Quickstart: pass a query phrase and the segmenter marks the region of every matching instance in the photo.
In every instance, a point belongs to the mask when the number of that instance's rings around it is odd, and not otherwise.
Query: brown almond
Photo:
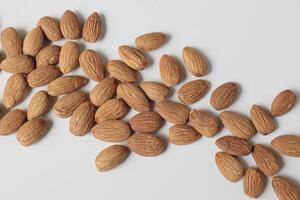
[[[26,56],[27,55],[34,57],[38,54],[41,49],[42,49],[44,40],[44,36],[43,32],[40,27],[37,27],[33,29],[28,33],[27,33],[24,39],[23,46],[23,52]]]
[[[273,149],[282,154],[285,155],[293,157],[300,157],[300,137],[295,135],[281,135],[283,136],[279,136],[273,139],[271,143]]]
[[[9,135],[17,131],[23,124],[26,120],[26,112],[22,110],[18,109],[14,109],[16,110],[12,110],[5,114],[3,117],[0,121],[0,135],[3,136]]]
[[[208,64],[204,56],[200,54],[201,53],[194,48],[190,47],[184,47],[182,54],[184,62],[189,72],[193,74],[193,75],[197,77],[201,77],[207,75],[209,70],[208,69]]]
[[[134,70],[127,66],[124,62],[117,60],[111,60],[107,65],[107,69],[110,75],[118,80],[122,82],[135,82],[138,80],[138,76],[137,71]]]
[[[162,126],[163,120],[158,113],[149,111],[147,112],[139,113],[132,117],[129,121],[131,127],[133,131],[137,132],[146,133],[153,133],[159,130]]]
[[[172,56],[165,54],[160,59],[160,65],[159,63],[160,69],[160,74],[161,80],[166,86],[171,87],[177,85],[181,80],[181,74],[180,67],[176,61]]]
[[[224,136],[220,138],[215,142],[218,147],[225,152],[232,155],[239,156],[243,156],[248,155],[250,154],[252,150],[252,146],[247,140],[234,136]]]
[[[272,103],[271,109],[271,113],[273,117],[281,116],[285,114],[291,110],[294,106],[296,102],[297,97],[295,93],[293,91],[289,90],[283,90],[285,91],[281,91],[274,99]]]
[[[61,40],[63,36],[62,35],[60,30],[59,23],[53,18],[48,16],[44,16],[46,17],[43,17],[38,21],[37,26],[41,28],[43,31],[45,35],[48,39],[48,40],[52,41],[56,41]]]
[[[40,50],[40,51],[37,55],[35,59],[36,59],[36,67],[38,68],[43,66],[54,65],[58,64],[59,60],[59,56],[61,48],[60,46],[54,45],[50,45],[46,47]]]
[[[81,35],[81,28],[79,20],[77,16],[74,12],[70,10],[66,10],[60,20],[60,29],[62,34],[64,38],[73,40],[75,39],[79,39]]]
[[[151,33],[147,33],[139,36],[135,39],[135,43],[137,48],[142,50],[143,51],[151,51],[159,48],[166,43],[167,39],[166,35],[164,33],[158,32],[153,32]]]
[[[263,192],[265,188],[266,184],[266,178],[264,174],[259,170],[254,168],[248,168],[245,172],[244,178],[243,179],[244,193],[251,198],[258,198]]]
[[[147,81],[139,84],[139,86],[144,92],[149,99],[156,102],[167,100],[168,97],[170,93],[170,89],[166,86],[165,85],[158,82],[151,81]]]
[[[252,121],[255,127],[258,132],[264,135],[267,135],[273,132],[276,128],[276,124],[275,120],[269,112],[265,109],[257,105],[253,105],[250,112],[251,118]]]
[[[133,47],[127,46],[123,45],[125,46],[120,46],[118,49],[119,55],[122,61],[128,65],[130,67],[135,70],[142,70],[149,64],[149,60],[145,53]]]
[[[239,95],[239,88],[238,84],[231,82],[227,82],[218,87],[212,92],[210,100],[210,104],[217,110],[223,110],[229,107],[235,102]]]
[[[28,106],[27,112],[27,116],[28,120],[30,120],[38,118],[44,115],[49,109],[49,104],[50,104],[49,100],[49,96],[47,92],[42,90],[42,91],[37,92],[32,98]]]
[[[1,33],[1,45],[6,57],[13,57],[22,54],[22,41],[17,31],[12,27],[6,27]]]
[[[101,18],[98,13],[94,12],[89,16],[85,22],[83,27],[82,34],[83,39],[85,42],[94,43],[99,39],[102,33],[102,29]]]
[[[110,99],[115,96],[117,84],[117,82],[114,78],[110,77],[108,77],[99,82],[91,91],[90,94],[90,98],[92,103],[97,106],[100,106]]]
[[[38,87],[40,87],[46,85],[57,78],[62,75],[61,70],[60,72],[59,68],[49,65],[50,66],[45,66],[34,69],[33,71],[28,74],[27,79],[29,86],[33,88]]]
[[[273,189],[276,195],[279,200],[300,200],[300,188],[295,182],[290,179],[286,177],[278,176],[276,176],[272,178],[272,183]]]
[[[75,42],[71,41],[67,41],[62,47],[60,52],[59,59],[59,66],[61,71],[65,74],[66,74],[72,71],[78,67],[79,65],[79,60],[80,50],[79,45]]]
[[[193,143],[198,140],[201,136],[195,129],[190,126],[186,125],[173,125],[173,126],[169,128],[169,141],[171,144],[180,145],[187,145]]]
[[[31,72],[34,68],[34,61],[28,56],[21,54],[14,57],[9,57],[2,61],[0,65],[0,69],[7,72],[12,73],[22,73],[27,74]]]

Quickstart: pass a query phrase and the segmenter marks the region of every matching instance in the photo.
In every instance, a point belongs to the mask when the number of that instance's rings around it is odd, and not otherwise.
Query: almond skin
[[[166,86],[158,82],[148,81],[147,81],[139,84],[140,87],[144,92],[149,99],[153,101],[158,102],[162,101],[167,100],[167,99],[170,94],[170,89]]]
[[[276,195],[279,200],[300,200],[300,187],[293,181],[286,177],[278,176],[276,176],[272,178],[272,183],[273,189]]]
[[[93,136],[98,139],[107,142],[119,142],[126,141],[130,136],[131,132],[130,128],[128,124],[120,120],[109,120],[111,121],[106,121],[98,124],[94,126],[91,130]]]
[[[102,25],[101,18],[98,13],[94,12],[87,18],[87,19],[84,24],[82,32],[82,35],[83,39],[85,42],[94,43],[99,39],[102,33]]]
[[[130,67],[135,70],[142,70],[149,64],[149,60],[145,54],[141,51],[133,47],[127,46],[123,45],[125,46],[120,46],[118,49],[119,55],[122,61],[128,65]]]
[[[157,156],[161,154],[162,154],[166,147],[164,141],[163,143],[162,139],[155,135],[151,134],[142,133],[138,133],[133,135],[128,139],[128,145],[131,151],[132,151],[137,154],[142,156],[149,157]]]
[[[114,96],[115,96],[117,84],[117,82],[114,78],[110,77],[108,77],[99,82],[91,91],[90,94],[90,98],[92,103],[97,106],[100,106],[110,99]]]
[[[137,48],[143,51],[151,51],[159,48],[166,43],[167,39],[166,35],[164,33],[158,32],[153,32],[151,33],[147,33],[139,36],[135,39],[135,43]]]
[[[153,133],[159,130],[162,126],[163,120],[158,113],[149,111],[149,112],[138,113],[129,120],[130,125],[133,131],[137,132],[146,133]]]
[[[259,170],[254,168],[248,168],[245,172],[245,174],[243,179],[244,193],[251,198],[257,198],[261,195],[265,188],[266,182],[266,178],[264,174]]]
[[[201,77],[207,75],[209,70],[208,69],[208,64],[206,60],[203,55],[202,55],[195,49],[191,47],[184,47],[182,54],[184,62],[189,72],[193,74],[193,75],[197,77]]]
[[[46,85],[57,78],[62,75],[61,70],[60,72],[59,68],[49,65],[50,66],[45,66],[34,69],[33,71],[28,74],[27,79],[29,86],[33,88],[38,87],[40,87]]]
[[[238,113],[233,112],[229,111],[224,111],[220,113],[220,117],[223,124],[228,130],[236,136],[245,139],[249,139],[255,135],[256,134],[256,130],[253,124],[250,119]]]
[[[165,54],[160,59],[160,74],[161,80],[166,86],[171,87],[172,87],[178,84],[181,80],[181,73],[180,68],[178,64],[172,56]]]
[[[95,120],[97,123],[101,123],[109,120],[113,120],[122,118],[129,112],[129,108],[127,104],[121,99],[117,98],[118,99],[113,99],[109,100],[100,106],[97,110],[95,116]]]
[[[192,127],[196,130],[202,135],[208,137],[212,137],[217,133],[220,131],[220,123],[218,118],[211,113],[207,111],[201,110],[197,110],[193,109],[190,114],[189,116],[189,120],[191,124]]]
[[[61,18],[60,23],[60,29],[64,38],[73,40],[75,39],[79,39],[81,36],[81,28],[79,20],[77,16],[74,12],[70,10],[66,10]]]
[[[120,82],[117,88],[117,95],[123,99],[130,107],[139,112],[145,112],[150,110],[150,106],[148,100],[142,90],[137,86],[131,83],[123,82],[121,84]]]
[[[75,42],[71,41],[67,41],[62,47],[60,52],[59,59],[59,66],[61,71],[65,74],[66,74],[72,71],[78,67],[79,65],[79,60],[80,50],[79,45]]]
[[[283,136],[279,136],[273,139],[271,143],[272,148],[274,149],[281,154],[293,157],[300,157],[300,137],[295,135],[281,135]]]
[[[161,101],[163,102],[159,102],[155,103],[155,105],[154,109],[159,113],[159,115],[167,121],[174,124],[184,124],[187,122],[189,115],[190,110],[189,109],[188,107],[180,103],[169,101]]]
[[[239,88],[238,84],[231,82],[227,82],[216,88],[213,92],[210,99],[210,104],[217,110],[223,110],[229,107],[235,102],[239,95]]]
[[[253,105],[250,111],[251,119],[255,127],[258,132],[264,135],[267,135],[273,132],[276,128],[276,124],[275,120],[269,112],[261,107],[257,105]]]
[[[297,97],[295,93],[293,91],[289,90],[283,90],[285,91],[281,91],[274,99],[272,103],[271,109],[271,113],[273,117],[281,116],[285,114],[291,110],[294,106],[296,102]]]
[[[18,73],[22,73],[27,74],[31,72],[34,68],[34,61],[29,57],[22,54],[21,54],[14,57],[9,57],[2,61],[0,65],[0,69],[9,73],[14,73],[14,74]]]
[[[231,155],[238,156],[245,156],[250,154],[252,150],[252,146],[247,140],[239,138],[240,137],[230,136],[224,136],[220,138],[215,142],[218,147],[225,152]]]
[[[9,135],[17,131],[23,124],[27,120],[26,117],[26,112],[22,110],[18,109],[14,109],[16,110],[12,110],[5,114],[1,120],[0,121],[0,135],[3,136]]]
[[[218,168],[221,173],[225,178],[231,182],[236,182],[240,180],[243,176],[244,174],[244,170],[242,165],[239,160],[235,157],[227,153],[223,152],[217,152],[215,156],[215,161]]]
[[[37,27],[33,29],[28,33],[27,33],[24,39],[23,46],[23,52],[26,56],[27,55],[34,57],[38,54],[41,49],[42,49],[44,41],[44,35],[42,29],[38,27]]]
[[[117,60],[111,60],[107,65],[107,69],[110,75],[118,80],[122,82],[135,82],[138,80],[138,76],[137,71],[134,70],[127,66],[124,62]]]
[[[103,62],[101,57],[94,51],[90,49],[87,49],[81,53],[79,59],[79,63],[82,69],[87,76],[91,79],[98,82],[104,79],[105,77],[105,67],[104,62]]]
[[[49,97],[48,93],[42,90],[42,91],[37,92],[32,98],[28,106],[27,112],[27,116],[28,120],[30,120],[38,118],[42,116],[49,110],[49,106],[50,102],[49,101]]]
[[[171,144],[180,145],[187,145],[193,143],[198,140],[201,136],[197,131],[190,126],[186,125],[173,125],[173,126],[169,128],[169,141]]]
[[[58,64],[59,60],[59,56],[61,48],[60,46],[54,45],[50,45],[46,47],[40,50],[40,51],[37,55],[35,59],[36,59],[36,67],[38,68],[43,66],[54,65]]]
[[[183,103],[187,105],[194,103],[198,101],[206,95],[209,89],[210,85],[208,81],[204,80],[194,80],[187,83],[186,83],[181,87],[180,88],[177,93],[178,97],[179,100]]]
[[[6,27],[1,33],[1,45],[6,57],[13,57],[22,54],[22,41],[19,35],[16,30],[12,27]]]
[[[121,163],[125,161],[125,160],[128,156],[130,151],[129,151],[128,147],[121,145],[113,145],[101,151],[96,158],[95,164],[96,162],[96,168],[101,172],[105,172],[110,170],[121,164]]]
[[[48,39],[48,40],[53,41],[57,41],[62,39],[62,35],[60,30],[59,23],[53,18],[48,16],[44,16],[46,17],[43,17],[38,21],[37,26],[40,27],[43,31],[45,35]]]

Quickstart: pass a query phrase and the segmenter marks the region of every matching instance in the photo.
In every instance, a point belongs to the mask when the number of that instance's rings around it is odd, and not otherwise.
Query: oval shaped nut
[[[120,120],[109,120],[111,121],[106,121],[98,124],[94,126],[91,130],[93,136],[98,139],[107,142],[120,142],[125,141],[130,137],[131,131],[129,126],[130,125]]]
[[[243,156],[248,155],[250,154],[252,150],[252,146],[247,140],[234,136],[224,136],[216,140],[216,144],[220,149],[229,154],[237,156]]]
[[[18,109],[14,109],[16,110],[12,110],[5,114],[0,121],[0,135],[3,136],[9,135],[17,131],[23,124],[27,120],[26,117],[26,112],[22,110]]]
[[[93,80],[98,82],[104,79],[105,77],[105,67],[104,63],[99,55],[94,51],[90,49],[87,49],[80,54],[79,59],[79,63],[82,69],[87,76]]]
[[[138,76],[137,71],[134,70],[127,66],[124,62],[117,60],[111,60],[107,65],[107,69],[110,75],[118,80],[122,82],[135,82],[138,80]]]
[[[21,126],[17,134],[17,140],[21,145],[25,146],[29,146],[37,142],[44,137],[49,127],[48,122],[42,119],[34,119],[29,121],[28,121]]]
[[[109,100],[100,106],[97,110],[95,116],[95,121],[98,123],[100,123],[111,120],[120,119],[124,117],[129,111],[129,108],[127,104],[121,99],[117,98],[118,99],[113,99]]]
[[[6,57],[13,57],[22,54],[22,41],[17,31],[12,27],[6,27],[1,33],[1,45]]]
[[[142,90],[137,86],[131,83],[123,82],[121,84],[120,82],[117,88],[117,95],[125,101],[130,107],[139,112],[145,112],[150,110],[150,106],[148,100]]]
[[[99,170],[97,171],[104,172],[110,170],[116,167],[126,160],[130,152],[128,147],[121,145],[113,145],[101,151],[96,158],[95,164],[96,162],[96,168]]]
[[[196,130],[202,135],[208,137],[212,137],[217,133],[220,131],[220,120],[215,116],[211,113],[207,111],[201,110],[197,110],[193,109],[189,115],[189,122],[190,122],[192,127]]]
[[[61,48],[60,46],[54,45],[50,45],[46,47],[40,50],[40,51],[35,58],[36,62],[36,67],[38,68],[44,66],[54,65],[58,64],[59,60],[59,56]]]
[[[191,47],[184,47],[182,54],[184,62],[189,72],[193,74],[193,75],[197,77],[201,77],[207,75],[209,70],[207,61],[204,56],[200,54],[200,52],[195,49]]]
[[[27,112],[27,116],[28,120],[30,120],[43,116],[49,110],[49,106],[50,102],[49,101],[49,97],[48,93],[42,90],[42,91],[37,92],[32,98],[28,106]]]
[[[58,78],[54,80],[48,84],[48,94],[50,94],[52,96],[57,96],[65,94],[68,94],[77,90],[86,85],[88,81],[85,77],[73,75],[68,75],[70,76],[63,76]]]
[[[71,116],[76,109],[84,102],[88,100],[88,98],[87,94],[81,91],[74,91],[76,92],[69,93],[58,99],[54,105],[54,111],[56,115],[62,118],[66,118]]]
[[[271,109],[271,113],[273,117],[281,116],[285,114],[291,110],[294,106],[296,102],[297,97],[295,93],[291,90],[283,90],[285,91],[281,91],[274,99],[272,103]]]
[[[46,85],[57,78],[62,75],[61,70],[60,72],[59,68],[49,65],[50,66],[45,66],[34,69],[33,71],[28,74],[27,79],[29,86],[33,88],[38,87],[40,87]]]
[[[272,152],[262,145],[258,144],[255,144],[253,147],[252,156],[256,163],[256,164],[261,171],[267,176],[272,176],[276,175],[280,168],[279,160],[276,157]]]
[[[166,86],[165,85],[158,82],[148,81],[147,82],[143,82],[139,84],[139,86],[144,92],[149,99],[156,102],[163,101],[167,99],[170,93],[170,89]]]
[[[187,105],[194,103],[198,101],[206,95],[209,89],[210,85],[208,81],[204,80],[196,80],[185,83],[177,92],[178,98],[182,103],[183,103]]]
[[[266,178],[264,174],[258,169],[252,168],[248,168],[245,172],[245,174],[243,178],[243,181],[244,193],[251,198],[258,198],[263,192],[265,188],[266,184]]]
[[[131,151],[132,151],[137,154],[142,156],[149,157],[157,156],[161,154],[162,154],[166,147],[165,144],[160,137],[157,136],[152,134],[140,133],[139,133],[132,135],[128,140],[128,145]]]
[[[14,74],[8,79],[4,89],[3,98],[3,105],[8,109],[13,107],[19,103],[25,98],[28,93],[28,89],[29,89],[26,79],[23,75],[19,74]]]
[[[27,55],[34,57],[38,54],[41,49],[42,49],[44,41],[44,36],[43,32],[40,27],[37,27],[33,29],[28,33],[27,33],[24,39],[23,46],[23,52],[26,56]]]
[[[173,125],[173,126],[169,128],[169,141],[171,144],[180,145],[187,145],[193,143],[198,140],[201,136],[197,131],[190,126],[186,125]]]
[[[255,135],[256,134],[256,130],[251,120],[244,116],[238,113],[229,111],[224,111],[220,113],[220,117],[223,124],[231,133],[238,137],[245,139],[249,139]]]
[[[147,33],[139,36],[135,39],[135,43],[137,48],[142,50],[143,51],[151,51],[159,48],[167,42],[167,37],[164,33],[158,32],[153,32],[151,33]]]
[[[250,111],[250,113],[251,119],[255,127],[258,132],[264,135],[267,135],[273,132],[276,128],[277,127],[276,124],[275,120],[269,112],[261,107],[257,105],[253,105]]]
[[[149,112],[138,113],[129,120],[130,125],[133,131],[137,132],[146,133],[153,133],[159,130],[162,126],[163,120],[158,113],[149,111]]]
[[[80,50],[79,45],[75,42],[71,41],[67,41],[62,47],[60,52],[59,59],[59,66],[61,71],[65,74],[66,74],[72,71],[78,67],[79,65],[79,60]]]
[[[101,18],[99,14],[95,12],[93,12],[87,19],[84,24],[82,32],[82,35],[83,39],[85,42],[94,43],[99,39],[102,33],[102,25]]]
[[[293,157],[300,157],[300,137],[295,135],[281,135],[283,136],[279,136],[273,139],[271,143],[272,148],[274,149],[281,154]]]
[[[83,136],[87,134],[93,126],[94,124],[94,116],[96,109],[94,105],[91,102],[87,101],[83,103],[73,112],[73,113],[70,119],[70,125],[69,129],[72,134],[76,136]]]
[[[212,92],[210,100],[210,104],[217,110],[223,110],[229,107],[235,102],[239,95],[239,88],[238,84],[231,82],[227,82],[218,87]]]
[[[59,23],[53,18],[48,16],[44,16],[46,17],[43,17],[38,21],[37,26],[40,27],[43,31],[45,35],[48,39],[48,40],[53,41],[57,41],[62,39],[62,35],[60,30]]]
[[[135,70],[142,70],[149,64],[149,60],[145,53],[133,47],[127,46],[123,45],[125,46],[120,46],[118,49],[119,55],[122,61],[128,65],[130,67]]]
[[[18,73],[22,73],[27,74],[31,72],[34,68],[34,61],[28,56],[21,54],[13,57],[9,57],[2,61],[0,65],[0,69],[9,73],[14,73],[14,74]]]
[[[235,157],[227,153],[223,152],[217,152],[215,156],[215,161],[218,168],[221,173],[225,178],[231,182],[236,182],[240,180],[244,175],[244,170],[242,165],[239,160]]]
[[[160,58],[160,65],[159,63],[160,69],[160,74],[161,80],[166,86],[171,87],[177,85],[181,80],[181,71],[179,66],[175,59],[171,56],[166,54]]]
[[[64,38],[73,40],[75,39],[79,39],[81,36],[81,28],[79,20],[77,16],[74,12],[70,10],[66,10],[60,20],[60,29]]]
[[[92,103],[97,106],[100,106],[110,99],[115,96],[116,90],[118,84],[116,80],[114,78],[110,77],[108,77],[99,82],[91,91],[90,94],[90,98]]]
[[[272,178],[272,183],[273,189],[276,195],[279,200],[300,200],[300,188],[295,182],[290,179],[286,177],[278,176],[276,176]]]

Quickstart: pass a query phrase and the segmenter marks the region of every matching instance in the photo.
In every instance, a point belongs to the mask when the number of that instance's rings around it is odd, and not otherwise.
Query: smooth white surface
[[[103,14],[106,25],[106,33],[104,38],[95,44],[87,46],[103,53],[109,59],[118,59],[117,46],[125,44],[133,45],[136,36],[146,32],[159,31],[168,33],[172,38],[163,48],[149,53],[155,63],[142,72],[144,80],[159,80],[158,59],[164,53],[172,54],[182,61],[181,51],[184,46],[191,45],[202,50],[209,59],[212,67],[210,74],[204,78],[211,82],[212,88],[207,96],[198,103],[194,104],[192,108],[211,108],[208,103],[213,88],[226,81],[235,81],[241,84],[242,90],[240,98],[230,109],[248,114],[250,107],[254,103],[269,107],[274,96],[282,89],[290,88],[299,93],[300,81],[300,58],[300,2],[295,0],[288,1],[270,0],[261,1],[257,0],[193,0],[177,1],[167,0],[161,1],[157,0],[143,1],[139,0],[65,1],[60,0],[42,1],[26,0],[22,1],[12,0],[0,0],[0,30],[12,25],[24,33],[34,27],[39,18],[45,15],[60,17],[66,9],[73,9],[85,19],[93,10]],[[53,127],[44,139],[31,147],[25,148],[16,143],[15,134],[0,138],[0,199],[7,200],[42,200],[65,199],[80,200],[85,199],[94,200],[98,199],[109,200],[123,199],[138,200],[157,200],[162,199],[185,200],[207,199],[211,200],[228,199],[236,200],[247,199],[243,192],[242,180],[235,184],[228,182],[221,176],[214,163],[214,155],[218,150],[213,141],[229,132],[224,130],[213,139],[203,138],[190,146],[179,146],[169,145],[167,151],[159,157],[145,158],[131,154],[124,164],[106,174],[95,171],[94,160],[99,151],[111,144],[98,141],[90,135],[80,138],[72,136],[68,131],[68,119],[60,119],[51,112],[46,118],[53,121]],[[300,134],[300,120],[299,103],[295,108],[285,116],[278,118],[279,126],[277,131],[266,137],[257,134],[252,142],[267,144],[276,136],[286,133]],[[283,157],[284,166],[279,175],[288,175],[300,181],[300,159]],[[276,199],[271,186],[269,177],[266,189],[260,199]],[[1,95],[8,76],[6,72],[0,72],[0,89]],[[18,108],[26,108],[31,97],[37,90],[34,90]],[[168,123],[158,132],[167,138]],[[251,156],[244,157],[249,166],[255,166]],[[88,91],[94,86],[95,82],[91,81],[84,89]],[[176,89],[185,82],[194,78],[188,73],[186,78]],[[81,68],[73,74],[82,74]],[[176,100],[176,94],[171,97]],[[131,112],[127,118],[135,113]]]

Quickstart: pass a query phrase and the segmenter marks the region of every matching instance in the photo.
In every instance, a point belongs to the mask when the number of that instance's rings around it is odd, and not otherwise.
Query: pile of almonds
[[[69,131],[76,136],[83,136],[91,132],[94,137],[99,140],[112,143],[126,142],[127,145],[115,144],[101,151],[95,160],[97,169],[102,172],[110,170],[124,162],[131,151],[141,156],[150,157],[157,156],[163,153],[167,146],[165,141],[155,134],[163,125],[165,120],[174,125],[169,128],[168,142],[175,145],[187,145],[196,141],[202,136],[212,138],[224,127],[233,134],[217,139],[216,145],[222,150],[215,155],[216,164],[222,175],[231,182],[236,182],[243,178],[245,195],[257,199],[264,190],[267,176],[272,177],[273,188],[279,200],[300,200],[300,188],[289,178],[276,175],[281,167],[278,157],[270,148],[260,144],[252,144],[249,140],[258,132],[263,135],[267,135],[273,132],[277,127],[276,117],[282,116],[292,109],[296,101],[296,96],[293,91],[287,90],[280,92],[273,101],[270,111],[258,105],[253,105],[250,111],[250,118],[237,112],[224,110],[228,108],[238,99],[240,91],[239,84],[232,82],[227,82],[214,89],[211,95],[210,102],[213,109],[220,112],[219,117],[209,110],[191,109],[189,106],[203,98],[210,89],[210,82],[199,78],[209,73],[209,65],[203,54],[191,47],[183,48],[182,55],[185,67],[193,75],[198,78],[184,84],[177,92],[178,102],[168,100],[171,88],[183,81],[181,67],[173,56],[166,54],[161,56],[159,64],[161,82],[147,81],[140,81],[140,72],[149,65],[149,52],[158,48],[167,42],[167,36],[163,33],[155,32],[142,35],[135,39],[135,46],[122,45],[117,49],[121,60],[110,60],[107,64],[97,52],[91,49],[81,50],[76,40],[82,38],[85,43],[96,43],[103,33],[103,25],[99,14],[93,13],[88,17],[82,27],[77,16],[73,11],[67,10],[59,21],[49,16],[43,17],[39,20],[35,28],[28,32],[23,40],[14,28],[8,27],[1,32],[1,44],[6,57],[0,64],[1,70],[12,74],[7,81],[3,95],[3,104],[6,109],[5,114],[0,121],[0,135],[9,135],[17,131],[17,140],[21,145],[29,146],[41,140],[49,129],[49,122],[43,118],[51,109],[51,100],[55,101],[53,109],[57,116],[63,118],[70,118]],[[295,135],[282,135],[272,140],[271,147],[281,154],[294,157],[300,157],[300,137]],[[41,90],[35,93],[30,102],[26,111],[14,107],[25,99],[31,88],[37,88],[48,84],[48,91]],[[239,157],[251,154],[256,163],[257,167],[245,168],[241,162]],[[87,84],[89,79],[98,83],[88,94],[79,90]],[[139,112],[127,122],[121,119],[132,109]],[[66,75],[80,66],[86,76]],[[61,47],[50,43],[63,39],[67,39]]]

